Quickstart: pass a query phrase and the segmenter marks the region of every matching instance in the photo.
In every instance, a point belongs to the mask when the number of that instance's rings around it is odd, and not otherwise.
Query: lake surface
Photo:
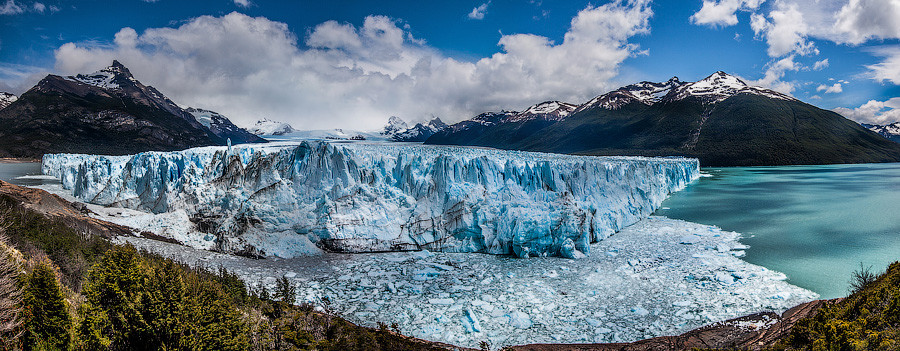
[[[16,185],[25,186],[35,186],[45,184],[50,184],[59,183],[59,181],[51,177],[43,176],[41,172],[41,162],[0,162],[0,180],[6,181]]]
[[[715,226],[744,234],[742,242],[750,246],[745,260],[786,274],[790,283],[815,291],[825,298],[847,296],[851,272],[859,269],[861,263],[880,273],[892,262],[900,260],[900,163],[888,164],[764,167],[710,168],[702,170],[708,174],[666,200],[655,214]]]

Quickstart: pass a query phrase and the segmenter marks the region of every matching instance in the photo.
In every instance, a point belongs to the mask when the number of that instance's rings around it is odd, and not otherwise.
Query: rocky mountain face
[[[833,112],[818,108],[776,91],[748,85],[740,79],[722,72],[717,72],[698,82],[682,82],[676,77],[662,83],[644,82],[629,85],[601,95],[554,118],[516,118],[517,112],[486,113],[445,128],[426,140],[426,144],[468,145],[520,150],[599,155],[689,156],[699,158],[703,166],[733,166],[889,162],[900,162],[900,146]],[[528,109],[540,110],[541,103]]]
[[[268,141],[246,130],[235,125],[226,117],[216,112],[208,110],[189,107],[185,111],[191,114],[201,124],[208,129],[214,134],[220,138],[225,139],[230,139],[232,143],[236,144],[247,143],[263,143]]]
[[[890,140],[900,143],[900,122],[895,122],[895,123],[884,125],[862,124],[862,126]]]
[[[151,150],[168,151],[208,145],[224,145],[229,138],[241,139],[242,132],[226,129],[226,124],[220,120],[215,131],[201,123],[195,116],[180,107],[153,87],[143,85],[117,60],[112,65],[94,73],[63,77],[50,74],[0,112],[0,121],[5,127],[0,132],[0,157],[37,158],[46,153],[131,154]]]

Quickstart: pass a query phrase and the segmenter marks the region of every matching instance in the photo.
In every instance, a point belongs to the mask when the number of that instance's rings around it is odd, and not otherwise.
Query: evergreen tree
[[[88,279],[83,288],[83,292],[86,302],[79,312],[85,318],[78,330],[78,336],[84,347],[90,349],[109,347],[116,350],[153,348],[148,342],[152,340],[150,329],[140,312],[140,306],[146,283],[147,277],[139,262],[139,257],[134,247],[115,247],[107,252],[105,256],[91,268]]]
[[[68,312],[68,307],[62,290],[56,274],[50,263],[46,261],[41,261],[36,264],[32,271],[24,277],[22,302],[24,314],[24,334],[22,338],[24,350],[70,350],[72,341],[71,335],[72,319]]]
[[[276,280],[276,284],[275,291],[273,294],[273,298],[288,303],[293,304],[296,296],[296,288],[287,277],[282,276],[282,277]]]

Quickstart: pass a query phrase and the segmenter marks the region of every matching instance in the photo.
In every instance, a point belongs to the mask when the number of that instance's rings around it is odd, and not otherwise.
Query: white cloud
[[[749,11],[756,10],[764,0],[703,0],[701,8],[689,18],[692,23],[697,25],[720,26],[730,26],[738,23],[736,12],[740,10],[745,11]]]
[[[468,14],[468,18],[472,19],[479,20],[483,19],[486,13],[486,11],[490,3],[491,2],[486,2],[476,7]]]
[[[860,44],[871,39],[881,39],[900,38],[900,1],[892,0],[849,0],[836,15],[831,39],[839,43]]]
[[[896,85],[900,85],[900,46],[895,46],[893,47],[882,47],[874,50],[876,55],[884,58],[882,62],[876,64],[865,66],[870,70],[869,77],[878,81],[889,81]]]
[[[828,67],[829,65],[829,59],[827,58],[819,61],[816,61],[813,66],[813,70],[818,71]]]
[[[235,4],[239,6],[240,7],[246,8],[252,5],[252,3],[248,0],[233,0]]]
[[[889,124],[896,122],[900,122],[900,96],[884,101],[871,100],[857,108],[852,109],[843,107],[835,108],[834,111],[849,119],[862,123],[878,124],[882,125]]]
[[[25,9],[13,0],[8,0],[2,5],[0,5],[0,15],[11,15],[23,13]]]
[[[840,93],[843,91],[842,84],[840,83],[836,83],[830,86],[828,85],[819,85],[816,89],[816,91],[823,91],[826,93]]]
[[[757,37],[765,39],[769,46],[768,53],[770,57],[782,57],[791,53],[802,55],[819,54],[818,50],[813,43],[806,38],[809,28],[804,19],[804,15],[797,4],[788,4],[784,2],[778,2],[775,9],[769,12],[767,17],[760,14],[752,14],[751,19],[751,27]]]
[[[781,59],[771,62],[766,66],[766,70],[763,78],[756,80],[750,81],[752,84],[764,87],[787,94],[791,94],[796,88],[797,84],[793,82],[783,81],[782,79],[788,71],[797,71],[800,69],[800,65],[794,61],[794,54]]]
[[[49,8],[52,14],[53,13],[60,11],[60,8],[54,5],[50,5]]]
[[[34,11],[42,13],[45,11],[46,7],[44,4],[39,2],[35,2],[33,5],[33,7]]]
[[[48,72],[43,68],[25,65],[5,63],[0,63],[0,92],[7,92],[19,95],[39,82]]]
[[[377,129],[393,114],[409,120],[423,119],[433,114],[454,122],[488,110],[523,108],[537,101],[552,99],[581,102],[610,89],[621,62],[640,51],[638,46],[628,42],[631,37],[649,32],[649,19],[652,14],[647,1],[617,2],[586,8],[575,16],[561,43],[556,43],[545,37],[528,34],[504,35],[499,42],[501,51],[471,63],[443,56],[436,50],[413,40],[397,21],[381,16],[368,16],[360,27],[331,21],[320,24],[308,32],[301,47],[299,40],[284,23],[233,13],[220,17],[204,16],[196,18],[176,28],[152,28],[140,34],[129,28],[122,28],[111,45],[96,46],[67,43],[56,50],[56,70],[66,74],[93,71],[118,58],[141,80],[156,87],[181,104],[212,109],[245,123],[264,117],[286,121],[301,129],[341,127]]]

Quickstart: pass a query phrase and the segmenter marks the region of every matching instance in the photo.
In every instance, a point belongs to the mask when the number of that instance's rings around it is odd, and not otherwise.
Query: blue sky
[[[143,82],[154,85],[178,103],[216,110],[241,123],[265,117],[288,121],[300,128],[377,128],[392,114],[414,122],[434,115],[453,122],[485,110],[520,109],[550,98],[580,103],[619,86],[642,80],[662,81],[674,76],[692,82],[720,70],[742,77],[750,83],[776,89],[823,108],[833,109],[854,120],[881,123],[900,121],[900,4],[893,0],[841,1],[812,0],[620,1],[609,2],[513,0],[429,2],[413,1],[246,1],[94,1],[0,0],[0,89],[21,94],[47,73],[68,74],[94,71],[119,58]]]

